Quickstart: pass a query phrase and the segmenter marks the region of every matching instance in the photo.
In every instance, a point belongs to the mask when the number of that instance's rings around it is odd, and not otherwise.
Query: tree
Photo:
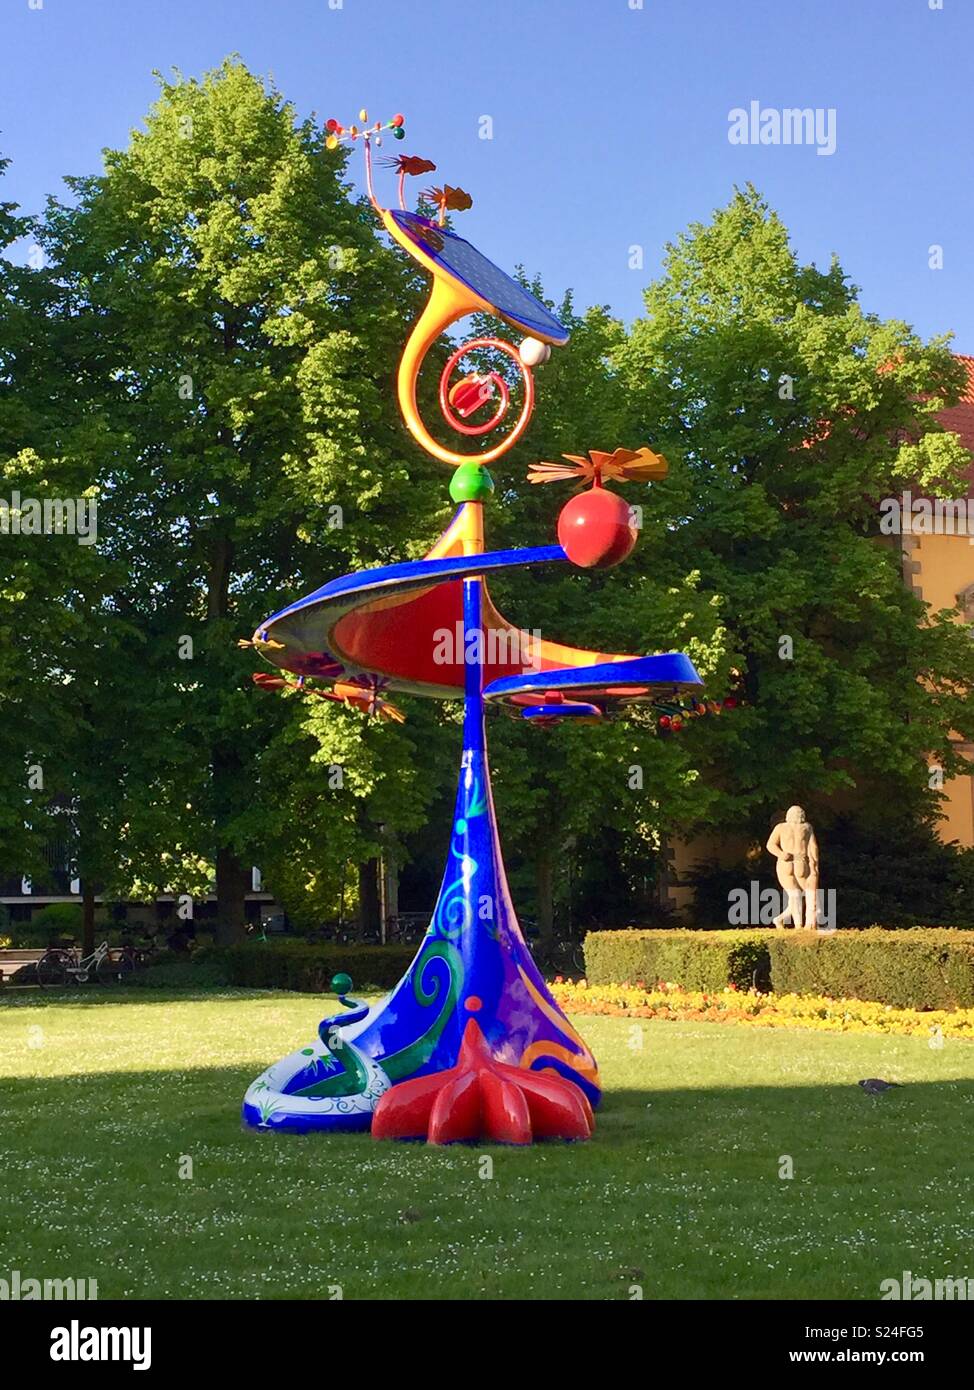
[[[26,264],[0,259],[0,467],[4,513],[0,558],[0,862],[5,871],[26,874],[40,883],[50,878],[52,847],[63,857],[63,869],[76,862],[77,787],[69,786],[68,768],[85,762],[87,725],[76,706],[77,698],[90,699],[91,686],[77,680],[72,653],[92,650],[99,643],[94,624],[81,624],[80,615],[101,583],[88,510],[93,491],[81,469],[59,457],[52,369],[55,353],[55,327],[51,312],[57,287],[33,246]],[[0,204],[0,250],[33,233],[34,224],[8,203]],[[76,749],[72,761],[65,756],[67,748]],[[83,535],[71,530],[81,520]]]
[[[764,832],[770,815],[800,797],[826,808],[857,806],[863,815],[892,803],[920,818],[936,809],[927,776],[927,757],[935,755],[949,775],[961,766],[949,732],[974,733],[974,709],[967,693],[974,678],[974,656],[968,636],[947,614],[928,613],[902,583],[897,552],[876,540],[878,501],[909,486],[957,495],[969,455],[933,418],[937,409],[956,400],[962,374],[942,339],[924,345],[906,325],[865,314],[837,262],[826,271],[799,265],[779,218],[750,186],[704,225],[694,225],[668,248],[664,275],[646,291],[646,312],[614,357],[629,394],[634,430],[650,430],[676,466],[655,494],[672,518],[665,535],[671,564],[698,569],[701,593],[715,599],[748,703],[729,720],[695,725],[691,750],[711,795],[701,799],[689,826],[722,823]]]
[[[626,857],[644,866],[652,862],[662,826],[672,817],[692,816],[701,797],[692,760],[680,740],[657,741],[652,714],[630,709],[617,721],[596,728],[560,726],[545,732],[523,720],[496,720],[490,728],[501,826],[515,868],[521,855],[529,862],[541,937],[551,935],[557,903],[566,896],[570,859],[576,858],[583,880],[620,841],[627,845]],[[582,573],[570,566],[512,571],[490,583],[500,611],[517,625],[580,648],[638,654],[674,650],[687,651],[702,674],[722,683],[726,675],[723,633],[712,596],[698,594],[695,561],[671,551],[664,543],[669,514],[662,510],[652,486],[619,486],[627,501],[643,510],[642,532],[634,553],[617,569]],[[569,343],[538,371],[538,405],[529,435],[494,470],[497,486],[486,513],[490,547],[546,545],[554,540],[558,512],[573,493],[566,485],[531,485],[525,480],[528,464],[563,454],[655,442],[655,430],[629,419],[626,384],[612,361],[626,339],[621,325],[599,306],[577,313],[569,295],[556,312],[572,333]],[[644,873],[636,872],[624,890],[631,900]],[[537,281],[531,290],[545,297]]]
[[[300,928],[309,928],[336,917],[342,896],[347,907],[360,893],[360,885],[353,882],[348,866],[359,866],[362,876],[375,874],[375,863],[382,854],[402,865],[407,854],[406,837],[425,823],[428,807],[437,790],[455,775],[457,731],[438,705],[419,699],[400,701],[409,711],[405,725],[387,724],[330,703],[293,695],[283,699],[289,714],[265,750],[249,810],[240,814],[253,822],[246,831],[261,848],[261,865],[266,879]],[[363,904],[363,926],[378,926]],[[448,821],[442,831],[446,845]]]
[[[27,611],[19,564],[11,552],[9,516],[4,511],[4,533],[0,535],[0,843],[2,850],[1,871],[27,870],[34,846],[27,827],[28,781],[24,744],[18,737],[11,717],[23,662],[18,661],[15,644],[16,616]],[[29,223],[9,201],[0,201],[0,464],[2,468],[4,507],[12,500],[7,484],[9,459],[22,444],[28,427],[22,388],[27,375],[25,364],[26,320],[21,303],[25,271],[9,261],[4,253],[26,233]],[[0,158],[0,178],[4,175],[10,160]]]
[[[75,201],[50,203],[39,233],[60,290],[62,391],[82,397],[86,414],[63,443],[107,501],[99,555],[116,576],[103,602],[139,632],[143,651],[128,677],[142,685],[154,714],[140,727],[154,754],[155,772],[140,799],[132,786],[117,860],[134,876],[179,890],[197,874],[201,857],[214,863],[221,938],[241,930],[249,867],[263,840],[253,814],[262,751],[293,713],[251,687],[254,659],[234,646],[268,612],[365,558],[376,563],[417,545],[431,513],[423,484],[410,476],[387,371],[415,297],[415,279],[376,236],[370,217],[342,183],[343,157],[324,150],[322,134],[235,59],[199,80],[160,80],[160,98],[125,151],[107,151],[104,176],[68,179]],[[288,802],[279,796],[266,812],[285,821]]]

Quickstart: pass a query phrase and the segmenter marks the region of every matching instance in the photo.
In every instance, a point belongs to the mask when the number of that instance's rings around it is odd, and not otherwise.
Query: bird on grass
[[[866,1093],[874,1096],[882,1094],[891,1089],[900,1087],[900,1083],[891,1082],[878,1078],[869,1078],[861,1080],[857,1083]]]

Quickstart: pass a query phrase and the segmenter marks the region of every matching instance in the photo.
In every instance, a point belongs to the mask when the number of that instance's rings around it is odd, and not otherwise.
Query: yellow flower
[[[584,981],[556,983],[551,990],[561,1007],[581,1013],[677,1020],[698,1018],[703,1015],[716,1021],[749,1023],[764,1027],[811,1028],[826,1031],[928,1036],[935,1028],[943,1037],[968,1039],[974,1037],[974,1009],[939,1010],[926,1012],[867,1001],[809,996],[761,994],[754,991],[729,990],[713,993],[684,990],[672,983],[653,990],[627,984],[592,985]]]

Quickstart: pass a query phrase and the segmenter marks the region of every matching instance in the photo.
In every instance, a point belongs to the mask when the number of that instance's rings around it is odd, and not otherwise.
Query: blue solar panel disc
[[[407,239],[435,263],[492,306],[499,316],[527,333],[561,346],[568,341],[569,333],[538,299],[485,257],[470,243],[450,230],[433,225],[426,219],[408,211],[390,210],[390,215]]]

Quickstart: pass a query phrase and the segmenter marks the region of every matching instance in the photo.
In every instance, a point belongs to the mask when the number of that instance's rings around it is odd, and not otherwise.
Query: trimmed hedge
[[[903,1008],[946,1009],[974,1007],[974,931],[928,928],[887,931],[876,927],[865,930],[841,930],[832,935],[793,931],[768,933],[772,983],[775,993],[813,994],[873,1000]]]
[[[370,986],[389,989],[397,983],[416,954],[416,946],[373,946],[260,941],[242,943],[229,947],[213,947],[197,953],[194,959],[218,964],[222,975],[229,984],[258,988],[285,989],[303,992],[328,992],[332,976],[344,971],[352,976],[356,992]]]
[[[901,1008],[948,1009],[974,1007],[974,931],[933,928],[891,930],[875,927],[865,930],[845,929],[832,934],[774,929],[702,931],[671,929],[590,932],[585,941],[586,975],[592,985],[644,983],[649,989],[661,980],[690,990],[719,991],[731,985],[744,989],[759,981],[776,994],[812,995],[873,1001]]]
[[[180,958],[171,953],[145,968],[134,971],[126,983],[143,988],[178,989],[207,989],[231,984],[225,964],[208,949],[190,958]]]
[[[725,989],[729,983],[741,988],[750,988],[768,969],[768,932],[759,930],[696,931],[673,929],[593,931],[585,937],[584,948],[587,980],[592,984],[643,983],[650,987],[660,981],[679,984],[687,989],[708,991]]]

